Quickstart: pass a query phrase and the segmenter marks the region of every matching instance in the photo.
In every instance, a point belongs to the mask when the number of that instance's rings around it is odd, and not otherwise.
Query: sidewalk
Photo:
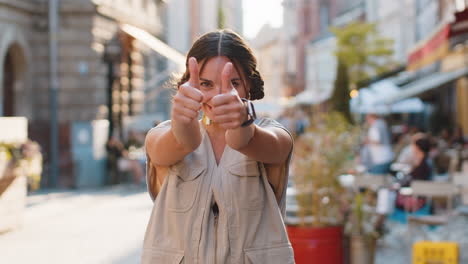
[[[0,263],[29,264],[27,263],[48,264],[70,263],[103,264],[111,263],[116,264],[139,263],[141,248],[145,230],[152,206],[152,201],[144,188],[138,188],[130,186],[117,186],[117,187],[95,190],[66,191],[58,192],[42,192],[28,197],[25,218],[22,228],[5,234],[0,235]]]
[[[458,242],[460,258],[458,263],[463,264],[468,263],[468,216],[458,216],[453,218],[451,222],[447,225],[438,227],[422,226],[414,229],[412,235],[408,234],[408,228],[406,224],[390,221],[386,222],[390,232],[387,234],[379,241],[377,251],[375,264],[400,264],[412,263],[412,246],[414,242],[423,240],[434,241],[449,241]]]

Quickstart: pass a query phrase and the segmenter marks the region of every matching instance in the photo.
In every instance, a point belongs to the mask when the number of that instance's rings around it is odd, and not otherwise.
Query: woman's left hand
[[[213,112],[214,115],[213,120],[215,122],[225,129],[235,129],[240,127],[242,123],[247,120],[247,110],[238,93],[231,83],[230,78],[233,67],[232,63],[228,62],[224,67],[222,72],[221,81],[221,89],[220,93],[212,98],[213,106],[214,107]]]

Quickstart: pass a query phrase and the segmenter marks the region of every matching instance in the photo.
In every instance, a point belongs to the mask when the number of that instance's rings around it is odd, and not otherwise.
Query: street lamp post
[[[116,70],[114,65],[120,61],[121,47],[120,42],[117,38],[113,38],[105,44],[104,57],[104,62],[107,63],[108,72],[107,77],[107,103],[108,113],[109,129],[108,138],[112,137],[114,127],[113,116],[114,112],[113,111],[114,100],[113,102],[113,88],[115,80]]]
[[[50,177],[49,186],[56,187],[58,182],[59,168],[58,139],[59,135],[58,126],[58,108],[57,97],[59,85],[58,76],[58,37],[59,13],[58,0],[49,0],[49,8],[48,12],[49,26],[49,63],[50,69],[49,73],[50,115],[50,163]]]

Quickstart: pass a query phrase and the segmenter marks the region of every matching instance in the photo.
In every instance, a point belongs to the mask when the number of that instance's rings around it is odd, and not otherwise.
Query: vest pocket
[[[181,264],[184,257],[184,253],[183,251],[175,250],[166,250],[151,248],[153,249],[144,249],[143,252],[141,264],[154,264],[158,263],[171,264]]]
[[[291,245],[287,244],[280,244],[280,245],[262,248],[257,248],[245,249],[246,260],[245,261],[246,264],[261,264],[265,263],[274,264],[295,264],[294,255]]]
[[[239,201],[239,206],[244,209],[251,210],[258,210],[263,207],[264,197],[264,190],[262,189],[260,173],[257,162],[252,160],[247,161],[242,161],[233,165],[228,168],[228,171],[235,177],[232,177],[234,194],[234,200]]]
[[[193,206],[198,191],[201,178],[200,176],[205,170],[204,166],[197,165],[193,166],[189,166],[186,164],[181,164],[172,167],[169,171],[168,180],[168,184],[167,203],[169,211],[181,212],[185,212],[189,210]]]

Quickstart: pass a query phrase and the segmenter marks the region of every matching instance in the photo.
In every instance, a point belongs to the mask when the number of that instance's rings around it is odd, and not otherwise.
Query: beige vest
[[[294,264],[293,252],[283,222],[289,160],[280,168],[271,169],[226,146],[218,166],[206,131],[202,128],[202,142],[198,148],[178,163],[169,167],[154,167],[148,157],[147,168],[147,178],[150,194],[154,201],[154,206],[145,236],[142,260],[142,264],[223,264],[227,263],[238,264]],[[274,193],[266,177],[267,173],[280,173],[285,174],[280,193]],[[262,127],[274,126],[284,128],[278,123],[269,119],[263,119],[257,124]],[[158,183],[156,173],[167,173],[163,184]],[[169,121],[161,124],[154,129],[171,126]]]

